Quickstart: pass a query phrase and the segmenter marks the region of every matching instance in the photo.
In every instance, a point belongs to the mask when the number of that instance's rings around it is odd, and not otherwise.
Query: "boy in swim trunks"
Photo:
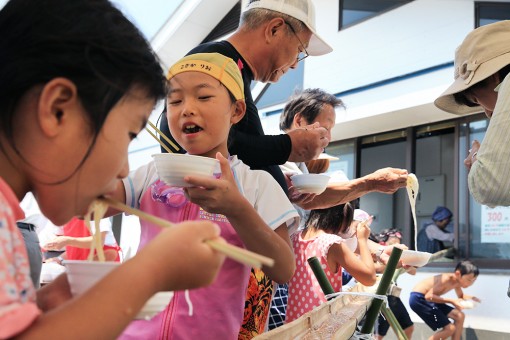
[[[445,339],[451,336],[455,340],[460,340],[463,329],[463,324],[465,315],[462,311],[462,301],[467,300],[481,301],[476,297],[464,294],[462,289],[471,286],[475,281],[479,273],[478,267],[469,261],[460,261],[456,267],[454,273],[446,273],[433,276],[421,281],[414,287],[410,297],[409,304],[413,311],[421,317],[428,326],[437,332],[428,339],[433,340]],[[454,289],[458,298],[444,298],[441,296]],[[447,303],[452,304],[455,308],[450,307]],[[449,319],[454,319],[453,325]]]

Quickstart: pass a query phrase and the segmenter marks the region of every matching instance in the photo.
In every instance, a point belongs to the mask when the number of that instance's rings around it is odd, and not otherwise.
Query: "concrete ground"
[[[478,330],[470,328],[465,328],[463,333],[462,340],[506,340],[510,339],[510,334],[505,333],[495,332],[484,330]],[[427,340],[434,332],[426,325],[422,323],[415,323],[415,328],[413,334],[412,340]],[[384,339],[387,340],[398,340],[394,332],[390,329],[387,335]]]

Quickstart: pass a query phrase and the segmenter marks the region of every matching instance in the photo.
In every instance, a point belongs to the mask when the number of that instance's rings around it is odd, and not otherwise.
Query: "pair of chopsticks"
[[[206,243],[214,249],[222,253],[231,259],[255,268],[260,268],[264,265],[270,267],[274,267],[274,260],[265,256],[225,243],[212,240],[207,240]],[[140,210],[132,208],[122,203],[109,198],[102,198],[97,200],[116,209],[135,215],[142,219],[164,228],[173,226],[172,223],[156,216],[151,215]]]
[[[157,133],[177,151],[181,150],[180,149],[176,144],[172,142],[172,140],[168,137],[150,121],[148,121],[148,125],[153,128],[156,132]],[[173,151],[157,137],[157,135],[151,131],[147,126],[145,129],[154,139],[158,141],[163,148],[169,153],[173,153],[175,151]]]

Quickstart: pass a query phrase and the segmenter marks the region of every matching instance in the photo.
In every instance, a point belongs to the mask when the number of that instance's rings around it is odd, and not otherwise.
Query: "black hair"
[[[454,99],[456,103],[460,105],[464,105],[470,107],[477,107],[480,105],[470,101],[467,97],[472,91],[476,89],[481,88],[487,85],[490,77],[489,77],[471,86],[465,90],[461,92],[453,94]],[[497,72],[501,81],[510,73],[510,65],[507,65]]]
[[[317,117],[325,104],[330,104],[333,108],[340,107],[344,107],[343,103],[340,99],[333,95],[328,93],[321,89],[315,88],[310,89],[306,89],[301,92],[295,93],[286,104],[280,118],[280,129],[283,131],[289,130],[296,114],[301,114],[308,124],[312,123]]]
[[[325,209],[315,209],[311,211],[306,223],[307,228],[320,229],[328,233],[333,234],[345,233],[349,228],[353,219],[354,210],[351,203],[345,203]]]
[[[465,260],[460,262],[456,265],[455,270],[460,272],[461,276],[470,274],[474,274],[476,278],[479,274],[479,270],[477,266],[471,262],[467,260]]]
[[[13,126],[14,114],[22,96],[35,86],[42,85],[58,77],[67,78],[75,84],[80,101],[88,115],[89,127],[95,134],[89,153],[108,114],[124,95],[136,86],[145,92],[148,98],[161,99],[166,95],[166,81],[158,59],[141,33],[124,15],[107,0],[10,0],[0,12],[0,130],[18,153],[13,139]],[[78,167],[84,162],[87,154]]]
[[[380,243],[379,237],[378,236],[371,232],[370,233],[370,234],[368,238],[370,240],[376,243]]]
[[[399,239],[400,241],[402,237],[402,236],[400,231],[398,229],[394,228],[387,228],[389,229],[385,229],[380,232],[377,237],[378,241],[381,242],[386,243],[389,239],[390,237],[394,237]]]

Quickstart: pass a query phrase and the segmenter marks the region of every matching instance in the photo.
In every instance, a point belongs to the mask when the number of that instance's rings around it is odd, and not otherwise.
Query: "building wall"
[[[321,18],[318,22],[318,30],[333,47],[335,51],[327,55],[307,60],[305,74],[305,87],[321,87],[333,93],[337,93],[441,64],[452,61],[455,49],[467,33],[474,28],[474,8],[472,0],[417,0],[338,32],[338,1],[326,0],[316,0],[317,16]],[[404,93],[408,91],[408,88],[400,90]]]

